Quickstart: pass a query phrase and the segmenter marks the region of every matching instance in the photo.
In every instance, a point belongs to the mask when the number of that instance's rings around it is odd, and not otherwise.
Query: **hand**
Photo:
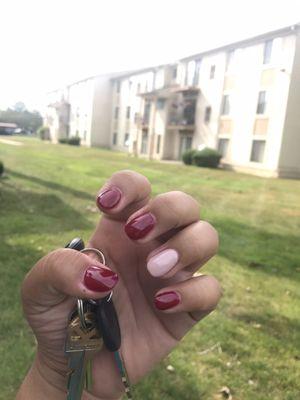
[[[220,286],[214,277],[192,275],[217,252],[218,238],[216,231],[209,223],[199,220],[199,205],[191,196],[177,191],[162,194],[150,200],[151,185],[143,175],[130,171],[122,171],[114,174],[99,192],[97,203],[103,215],[89,242],[89,247],[101,249],[107,258],[107,267],[100,264],[91,253],[87,255],[68,249],[56,250],[39,261],[25,278],[22,289],[24,311],[38,341],[38,351],[34,367],[47,384],[61,390],[66,390],[67,361],[64,354],[67,320],[77,298],[99,299],[105,296],[113,289],[113,300],[118,314],[122,337],[121,353],[131,382],[136,383],[173,349],[194,324],[215,308],[221,293]],[[122,395],[123,387],[111,353],[104,348],[93,359],[93,395],[98,399],[117,399]]]

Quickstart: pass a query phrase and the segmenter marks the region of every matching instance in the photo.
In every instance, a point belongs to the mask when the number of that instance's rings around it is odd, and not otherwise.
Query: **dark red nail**
[[[156,296],[155,297],[154,303],[157,309],[162,310],[166,310],[174,307],[179,304],[181,300],[180,296],[177,292],[173,291],[168,291],[170,292],[165,292],[161,293]]]
[[[98,292],[105,292],[111,290],[115,286],[118,281],[118,275],[112,271],[108,269],[96,266],[91,266],[86,269],[84,279],[84,283],[86,287],[90,290]]]
[[[118,188],[114,187],[113,187],[99,194],[97,201],[98,204],[101,208],[110,209],[114,208],[119,202],[121,198],[122,193],[121,192]]]
[[[140,239],[146,236],[153,228],[155,224],[155,218],[151,213],[147,213],[139,216],[130,221],[129,223],[125,225],[125,231],[126,233],[131,239],[135,240]]]

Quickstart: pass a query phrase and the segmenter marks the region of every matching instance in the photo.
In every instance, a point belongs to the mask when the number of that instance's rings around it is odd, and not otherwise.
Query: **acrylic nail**
[[[150,213],[146,213],[135,218],[125,225],[125,231],[129,238],[136,240],[144,238],[153,228],[155,225],[155,217]]]
[[[85,273],[84,278],[84,285],[90,290],[98,292],[105,292],[109,291],[117,284],[118,280],[118,275],[109,269],[93,265],[88,267]]]
[[[111,188],[106,190],[98,195],[97,202],[98,206],[101,208],[107,209],[111,209],[115,207],[119,202],[121,198],[122,193],[121,192],[117,187],[113,187]]]
[[[180,303],[181,299],[180,294],[174,291],[169,291],[167,292],[163,292],[155,296],[155,300],[154,301],[155,307],[159,310],[167,310],[172,308],[176,306]]]

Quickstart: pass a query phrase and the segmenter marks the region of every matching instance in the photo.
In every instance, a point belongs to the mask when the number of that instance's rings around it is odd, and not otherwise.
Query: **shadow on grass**
[[[36,234],[55,234],[59,235],[63,232],[70,230],[92,228],[91,223],[83,216],[85,209],[81,212],[76,210],[67,204],[63,202],[61,198],[52,193],[38,193],[33,191],[25,190],[11,186],[2,185],[0,190],[1,214],[0,226],[1,236]]]
[[[60,184],[40,178],[39,177],[26,175],[22,173],[11,170],[8,170],[8,173],[13,176],[19,178],[26,180],[28,180],[35,183],[48,188],[70,194],[71,195],[78,198],[86,200],[92,200],[93,196],[90,195],[83,191],[80,191],[61,184]]]
[[[292,235],[283,235],[271,232],[242,223],[233,219],[217,219],[211,221],[220,234],[220,247],[219,254],[224,257],[233,262],[238,263],[249,268],[263,273],[283,276],[288,278],[299,279],[300,274],[298,269],[300,265],[300,254],[298,250],[299,244],[299,237]]]

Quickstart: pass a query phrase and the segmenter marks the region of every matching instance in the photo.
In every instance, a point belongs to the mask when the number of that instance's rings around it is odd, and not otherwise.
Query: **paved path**
[[[0,143],[9,144],[7,145],[21,146],[24,144],[22,143],[14,140],[2,139],[1,137],[0,142]]]

